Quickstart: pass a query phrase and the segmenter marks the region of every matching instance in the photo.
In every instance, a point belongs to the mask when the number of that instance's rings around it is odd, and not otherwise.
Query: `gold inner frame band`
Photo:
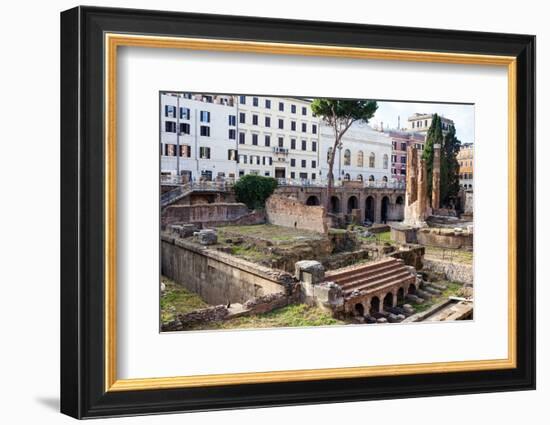
[[[422,373],[440,373],[505,369],[515,368],[517,364],[516,341],[516,256],[517,252],[516,217],[516,151],[517,147],[516,132],[516,57],[504,56],[347,47],[335,46],[186,38],[105,33],[105,174],[105,334],[105,391],[125,391],[278,382],[417,374]],[[182,376],[158,378],[118,379],[116,371],[117,354],[116,295],[116,185],[116,150],[117,50],[119,46],[133,47],[162,48],[268,54],[314,56],[380,60],[502,66],[507,68],[508,76],[508,287],[508,355],[506,359],[463,361],[336,368]]]

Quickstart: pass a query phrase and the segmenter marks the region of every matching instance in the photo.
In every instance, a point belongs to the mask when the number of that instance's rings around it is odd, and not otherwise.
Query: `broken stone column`
[[[320,262],[311,260],[303,260],[295,263],[295,277],[301,282],[302,292],[305,301],[309,303],[314,303],[314,286],[324,281],[325,274],[325,270],[323,266]]]
[[[440,159],[441,151],[441,144],[434,144],[433,170],[432,171],[432,195],[431,193],[432,208],[436,209],[440,208],[440,175],[441,157]]]
[[[407,148],[406,179],[407,177],[406,188],[406,205],[408,206],[415,202],[417,198],[417,178],[418,158],[417,149],[412,145]]]

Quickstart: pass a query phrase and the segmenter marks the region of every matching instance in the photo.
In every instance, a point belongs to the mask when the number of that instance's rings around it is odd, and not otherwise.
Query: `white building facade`
[[[343,136],[341,143],[341,147],[337,148],[333,169],[335,182],[349,180],[369,182],[391,182],[391,168],[392,138],[386,133],[375,130],[367,124],[359,123],[354,123]],[[321,171],[322,179],[326,181],[329,171],[329,160],[334,144],[334,132],[331,127],[323,123],[321,127],[320,138],[321,154]]]
[[[234,178],[238,175],[237,160],[237,119],[236,108],[232,97],[193,95],[178,93],[161,94],[160,129],[161,168],[161,174],[173,176],[180,175],[189,180],[224,178]]]
[[[239,176],[250,174],[255,174],[283,179],[302,180],[314,181],[319,180],[319,119],[313,116],[309,101],[302,99],[275,97],[251,96],[235,96],[238,122],[238,134]]]

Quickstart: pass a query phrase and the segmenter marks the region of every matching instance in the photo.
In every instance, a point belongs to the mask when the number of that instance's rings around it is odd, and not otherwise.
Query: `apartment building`
[[[160,99],[160,138],[161,160],[161,175],[179,175],[187,179],[197,180],[201,178],[211,180],[217,177],[234,178],[238,175],[237,158],[237,114],[235,104],[231,96],[211,96],[176,93],[163,93]]]
[[[408,126],[407,130],[410,131],[422,134],[422,135],[426,136],[432,122],[433,114],[420,113],[416,113],[408,118]],[[450,127],[454,124],[453,120],[440,116],[442,127],[443,133],[446,134]]]
[[[238,161],[239,177],[250,173],[285,179],[308,180],[314,181],[319,179],[319,119],[312,114],[309,101],[305,99],[240,95],[235,98],[238,121]]]
[[[406,182],[406,176],[407,148],[412,145],[420,151],[424,150],[425,139],[425,135],[420,133],[416,133],[404,131],[390,130],[387,133],[391,139],[392,146],[391,167],[391,173],[393,181]]]
[[[459,185],[465,189],[474,189],[474,177],[473,179],[474,171],[473,165],[474,161],[474,143],[463,143],[458,154],[457,153],[457,158],[459,165]]]

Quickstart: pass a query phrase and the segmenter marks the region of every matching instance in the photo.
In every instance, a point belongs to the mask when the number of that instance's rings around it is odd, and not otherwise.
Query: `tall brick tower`
[[[432,184],[431,205],[433,209],[438,209],[440,206],[440,175],[441,157],[440,159],[441,151],[441,144],[434,144],[433,170],[432,171]]]

